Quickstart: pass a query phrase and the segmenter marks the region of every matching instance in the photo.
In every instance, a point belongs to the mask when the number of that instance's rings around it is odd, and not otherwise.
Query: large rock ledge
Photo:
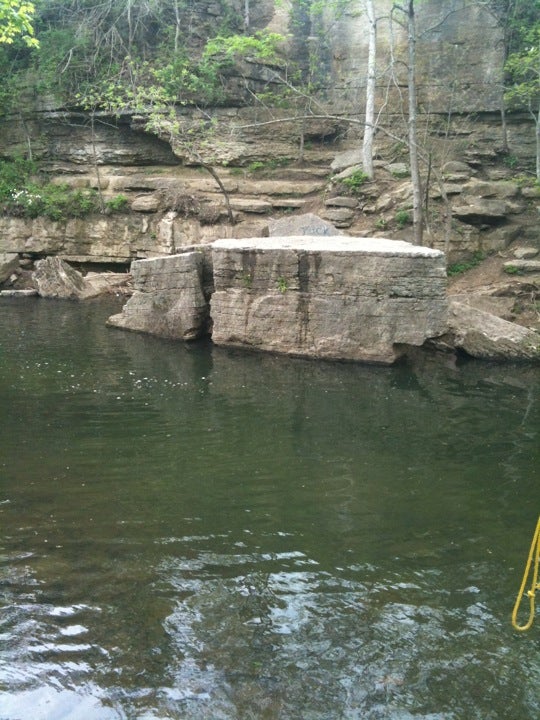
[[[211,247],[214,288],[209,307],[213,340],[217,345],[249,348],[306,357],[361,361],[391,364],[407,345],[420,346],[428,339],[445,333],[447,313],[445,260],[442,252],[398,241],[345,237],[298,236],[215,241]],[[194,338],[206,332],[208,315],[204,309],[203,252],[193,252],[169,257],[133,262],[132,269],[135,292],[120,315],[112,317],[109,323],[119,327],[186,339]]]
[[[212,297],[213,341],[218,345],[238,346],[308,357],[391,363],[399,356],[399,345],[422,345],[426,339],[444,332],[446,317],[446,278],[444,257],[441,252],[396,241],[335,236],[326,238],[298,236],[281,238],[216,241],[213,245],[213,260],[215,291]]]

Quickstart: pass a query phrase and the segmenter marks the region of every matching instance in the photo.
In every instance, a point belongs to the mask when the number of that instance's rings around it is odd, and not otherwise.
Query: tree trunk
[[[369,29],[368,63],[366,87],[366,99],[365,120],[363,140],[363,172],[371,178],[373,177],[373,142],[375,131],[375,101],[376,79],[376,21],[373,0],[365,0],[365,6]]]
[[[504,99],[504,95],[502,95],[501,100],[501,107],[500,111],[501,121],[502,147],[503,153],[509,153],[508,135],[507,126],[506,111]]]
[[[536,178],[539,183],[540,181],[540,106],[538,109],[538,114],[535,119],[536,127]]]
[[[422,245],[423,239],[423,214],[422,201],[423,197],[421,177],[419,167],[419,159],[417,139],[417,105],[416,82],[416,28],[414,6],[414,0],[408,0],[407,11],[408,51],[408,135],[411,177],[413,189],[413,219],[414,241],[416,245]]]
[[[227,211],[228,218],[231,225],[235,225],[235,220],[233,212],[231,207],[229,195],[226,189],[217,172],[214,167],[205,162],[201,158],[200,162],[201,166],[211,175],[219,187],[224,197]]]

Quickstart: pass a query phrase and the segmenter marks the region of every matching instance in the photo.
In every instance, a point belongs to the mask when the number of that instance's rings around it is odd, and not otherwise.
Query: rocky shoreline
[[[111,317],[108,323],[117,327],[187,341],[210,334],[216,344],[308,357],[390,364],[416,346],[485,360],[538,362],[540,358],[540,333],[501,316],[509,316],[509,302],[503,302],[496,283],[475,293],[466,290],[464,275],[448,284],[443,253],[397,241],[342,236],[290,237],[228,240],[187,248],[184,253],[133,262],[130,272],[81,272],[62,259],[54,256],[36,261],[34,270],[24,269],[24,283],[29,287],[0,290],[1,297],[37,295],[41,297],[84,300],[104,294],[122,295],[128,299],[121,314]],[[17,273],[18,254],[0,256],[0,276],[5,284]],[[511,278],[514,289],[523,280]],[[475,269],[470,278],[477,278],[481,270]],[[311,217],[303,225],[314,228]]]

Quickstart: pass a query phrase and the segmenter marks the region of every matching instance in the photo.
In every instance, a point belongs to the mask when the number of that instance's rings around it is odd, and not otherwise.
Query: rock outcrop
[[[540,361],[540,333],[536,332],[454,299],[450,299],[449,308],[449,331],[447,338],[452,347],[462,350],[472,357],[489,360],[504,361],[518,360],[523,361]]]
[[[133,262],[131,268],[133,279],[134,293],[123,308],[122,312],[109,318],[108,324],[125,329],[149,333],[163,337],[186,340],[193,340],[207,332],[208,316],[208,304],[204,291],[204,252],[194,251],[167,257],[143,260]]]
[[[211,331],[214,344],[316,358],[360,361],[390,364],[413,346],[431,345],[439,349],[463,352],[475,358],[500,361],[539,361],[540,334],[508,320],[513,319],[515,301],[508,295],[471,293],[447,297],[445,263],[443,253],[402,242],[341,236],[292,236],[220,241],[192,248],[180,255],[137,261],[132,264],[135,292],[121,313],[109,319],[112,326],[190,341]]]
[[[4,282],[11,276],[13,272],[19,268],[19,258],[18,254],[14,253],[0,253],[0,283]]]
[[[86,285],[82,274],[77,271],[64,261],[57,257],[49,257],[37,262],[33,277],[38,293],[41,297],[64,299],[80,299],[86,297]]]
[[[441,252],[394,241],[336,236],[327,238],[303,236],[239,241],[219,240],[213,244],[213,265],[215,289],[211,302],[214,342],[218,345],[242,347],[308,357],[387,363],[393,363],[407,345],[421,346],[426,339],[443,333],[446,327],[446,278],[444,257]]]
[[[37,262],[33,275],[33,283],[38,294],[44,298],[67,299],[86,299],[113,292],[124,293],[130,276],[125,273],[89,273],[85,276],[59,257],[48,257]]]
[[[295,236],[305,235],[312,236],[334,236],[342,234],[333,224],[321,218],[313,213],[306,213],[301,215],[289,216],[269,221],[269,235],[274,237]]]

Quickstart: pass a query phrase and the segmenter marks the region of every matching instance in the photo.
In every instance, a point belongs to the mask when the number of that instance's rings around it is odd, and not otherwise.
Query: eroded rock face
[[[49,257],[37,262],[32,277],[38,295],[45,298],[68,299],[86,299],[109,293],[125,294],[129,292],[129,284],[130,276],[126,273],[89,273],[84,276],[59,257]]]
[[[67,263],[57,257],[49,257],[37,262],[33,276],[34,281],[39,295],[47,298],[70,299],[84,299],[87,288],[82,274],[77,271]]]
[[[219,345],[243,347],[308,357],[391,363],[400,355],[399,345],[422,345],[426,339],[442,334],[446,327],[446,277],[444,256],[441,252],[396,241],[360,238],[297,236],[239,241],[219,240],[212,245],[215,291],[211,300],[214,342]]]
[[[502,361],[516,360],[525,361],[540,361],[540,334],[516,324],[451,298],[449,306],[449,338],[453,347],[460,349],[475,358]]]
[[[9,278],[12,273],[19,268],[19,258],[18,254],[14,253],[0,253],[0,283],[2,283]]]
[[[120,313],[109,318],[108,324],[125,329],[144,332],[168,338],[187,340],[195,339],[206,333],[208,321],[208,304],[203,291],[203,268],[204,258],[202,252],[195,251],[173,256],[136,261],[132,263],[131,270],[133,278],[134,293]]]

